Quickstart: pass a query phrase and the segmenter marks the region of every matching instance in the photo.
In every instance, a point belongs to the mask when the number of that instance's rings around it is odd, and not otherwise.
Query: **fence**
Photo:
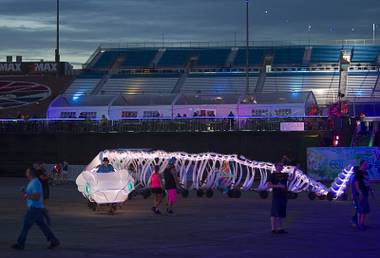
[[[39,119],[31,120],[0,120],[0,133],[115,133],[138,132],[213,132],[236,131],[281,131],[281,123],[288,122],[304,122],[304,130],[326,130],[328,127],[327,117],[295,117],[273,118],[217,118],[209,117],[205,118],[201,118],[187,118],[165,119],[142,119],[110,120],[43,120]]]

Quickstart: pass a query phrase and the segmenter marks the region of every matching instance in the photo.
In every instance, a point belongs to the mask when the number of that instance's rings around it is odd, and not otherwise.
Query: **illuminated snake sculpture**
[[[211,198],[214,189],[226,189],[240,193],[244,191],[254,190],[261,193],[263,198],[267,195],[266,186],[267,176],[275,171],[275,165],[271,163],[248,160],[242,156],[211,153],[191,154],[183,152],[145,151],[120,150],[107,150],[99,153],[94,159],[78,177],[76,181],[79,190],[89,201],[100,204],[111,203],[120,203],[126,200],[130,193],[138,189],[145,190],[149,189],[152,170],[155,165],[160,166],[160,174],[166,168],[170,159],[174,160],[182,187],[185,192],[191,189],[197,190],[197,195],[202,196],[204,192]],[[322,199],[327,198],[331,200],[340,198],[344,194],[353,172],[353,166],[344,169],[335,180],[330,187],[318,182],[305,174],[297,168],[292,166],[285,166],[282,173],[288,173],[288,190],[294,194],[304,191],[309,191],[309,198],[313,199],[317,196]],[[115,173],[100,175],[96,173],[96,169],[101,163],[105,156],[109,159],[114,168]]]

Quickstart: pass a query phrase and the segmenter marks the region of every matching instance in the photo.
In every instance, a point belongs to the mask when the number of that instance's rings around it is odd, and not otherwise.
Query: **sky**
[[[245,40],[245,0],[61,0],[61,59],[76,64],[84,63],[101,43],[151,42],[174,41],[211,42]],[[380,0],[250,0],[250,38],[255,41],[325,40],[358,39],[372,39],[372,24],[380,24]],[[22,55],[25,60],[54,60],[55,36],[55,8],[56,0],[0,0],[0,61],[4,61],[6,55]],[[378,33],[380,39],[380,26],[378,26]]]

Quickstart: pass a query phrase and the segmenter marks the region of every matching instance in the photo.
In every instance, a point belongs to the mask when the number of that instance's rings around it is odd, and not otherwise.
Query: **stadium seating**
[[[183,87],[183,91],[186,93],[199,94],[244,94],[246,90],[246,77],[242,74],[235,75],[233,74],[223,74],[204,74],[190,75],[186,80]],[[257,81],[257,77],[250,77],[250,91],[253,92]]]
[[[313,47],[312,50],[311,59],[311,63],[338,63],[339,61],[340,54],[341,50],[341,46],[320,46],[316,47]]]
[[[196,67],[224,67],[229,54],[230,53],[231,49],[203,49],[205,50],[200,50],[199,53],[198,60],[195,66]]]
[[[156,54],[157,54],[158,50],[147,50],[141,49],[143,50],[135,50],[127,51],[123,53],[124,62],[121,64],[121,68],[130,68],[149,67],[149,66],[153,59]]]
[[[90,94],[95,88],[99,82],[100,82],[101,78],[98,78],[82,79],[79,78],[75,80],[74,81],[70,86],[65,92],[65,94],[72,95],[83,95]]]
[[[97,94],[113,95],[118,94],[157,93],[172,93],[174,88],[179,92],[190,94],[228,94],[245,93],[246,87],[245,74],[239,69],[244,69],[246,62],[246,52],[244,47],[237,48],[236,56],[234,55],[228,60],[231,70],[226,70],[225,66],[233,47],[188,48],[169,47],[161,51],[162,55],[157,60],[155,67],[150,67],[153,61],[159,52],[160,48],[124,48],[106,49],[93,59],[92,66],[80,75],[66,92],[68,94],[90,94],[98,84]],[[347,97],[354,98],[371,95],[377,79],[377,73],[373,71],[380,51],[380,46],[368,45],[321,45],[311,46],[308,61],[304,62],[306,46],[251,47],[249,51],[249,65],[257,70],[263,65],[265,56],[272,57],[272,71],[262,75],[263,92],[282,92],[313,91],[319,103],[323,105],[336,100],[339,86],[339,59],[342,48],[351,52],[353,65],[350,69],[347,88]],[[117,72],[125,73],[124,69],[150,68],[160,70],[152,73],[128,75]],[[254,92],[260,73],[254,73],[250,79],[249,91]],[[177,70],[183,70],[192,58],[194,62],[190,74],[179,74]],[[117,60],[121,61],[120,70],[112,71],[112,78],[105,76]],[[371,68],[365,65],[371,63]]]
[[[110,95],[128,94],[157,93],[171,93],[176,84],[178,80],[179,76],[178,74],[158,74],[160,75],[148,76],[132,76],[116,75],[109,79],[101,89],[99,94]]]
[[[273,64],[276,65],[294,65],[294,66],[303,64],[302,63],[305,50],[305,48],[303,47],[287,47],[289,48],[281,47],[283,48],[279,48],[275,49],[274,56]]]
[[[262,66],[265,55],[268,55],[273,56],[274,54],[274,49],[272,48],[251,48],[249,51],[249,64],[255,66]],[[237,54],[234,64],[236,66],[245,66],[246,64],[246,51],[244,48],[240,48]]]
[[[196,57],[199,55],[196,49],[167,49],[158,63],[158,67],[170,67],[181,68],[185,66],[190,59],[192,57]]]
[[[366,63],[375,63],[379,54],[380,50],[380,46],[355,46],[353,49],[351,61],[353,62]]]
[[[116,59],[124,52],[118,51],[106,51],[100,54],[101,55],[97,61],[93,66],[93,68],[98,69],[107,69],[111,68]]]
[[[309,72],[303,73],[297,73],[287,72],[285,73],[276,73],[268,74],[265,81],[263,92],[295,92],[293,93],[304,91],[313,91],[318,103],[323,105],[330,102],[335,101],[337,94],[339,86],[339,73],[337,72],[313,73]]]
[[[374,87],[376,83],[378,74],[375,72],[357,72],[353,73],[349,73],[347,87],[347,97],[355,98],[362,97],[370,97],[373,91]]]

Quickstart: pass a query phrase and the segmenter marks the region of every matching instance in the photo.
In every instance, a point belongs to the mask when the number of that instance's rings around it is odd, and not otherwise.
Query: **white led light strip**
[[[96,202],[111,202],[113,196],[120,196],[120,193],[111,191],[103,187],[99,187],[99,181],[109,177],[116,177],[102,174],[100,179],[96,172],[97,166],[101,164],[103,158],[107,157],[117,172],[116,174],[124,174],[124,176],[110,179],[106,187],[110,187],[115,191],[124,190],[122,197],[126,199],[132,188],[129,186],[130,191],[126,190],[128,182],[133,184],[133,188],[149,188],[151,175],[154,166],[159,165],[161,174],[167,166],[170,159],[174,157],[176,159],[175,164],[182,187],[186,189],[206,190],[213,189],[238,189],[244,191],[254,190],[258,191],[262,191],[266,190],[265,185],[269,174],[273,173],[276,165],[266,162],[260,162],[249,160],[242,156],[211,153],[190,154],[183,152],[172,152],[156,151],[150,152],[142,151],[120,150],[107,150],[98,154],[95,158],[77,178],[78,190],[84,194],[89,200]],[[320,196],[326,196],[330,193],[336,199],[344,194],[346,188],[353,173],[353,168],[344,169],[333,183],[330,188],[306,175],[300,170],[292,166],[285,166],[282,173],[288,173],[289,177],[288,182],[289,191],[297,193],[304,191],[308,191],[313,192]],[[98,192],[98,198],[92,192],[85,193],[86,185]],[[112,185],[112,180],[116,180],[114,185]],[[122,189],[115,189],[118,187]]]

